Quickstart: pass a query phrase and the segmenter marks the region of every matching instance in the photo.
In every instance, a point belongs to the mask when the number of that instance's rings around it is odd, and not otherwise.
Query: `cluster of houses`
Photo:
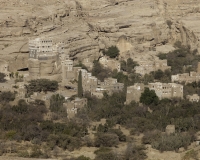
[[[87,70],[80,67],[75,66],[74,60],[70,59],[69,55],[64,53],[63,43],[54,43],[51,38],[37,38],[29,41],[29,62],[33,64],[29,71],[29,75],[24,76],[33,79],[42,78],[40,68],[34,67],[40,62],[45,62],[49,60],[54,60],[56,67],[60,69],[59,73],[61,74],[61,85],[68,89],[68,90],[60,90],[56,93],[49,92],[47,93],[34,93],[30,97],[26,97],[26,90],[25,85],[29,83],[25,81],[21,82],[13,83],[9,81],[6,83],[0,83],[0,91],[11,91],[16,92],[16,99],[25,99],[28,103],[36,100],[37,99],[44,100],[47,106],[50,106],[50,97],[54,94],[60,94],[65,97],[66,101],[63,105],[68,113],[68,117],[71,118],[76,114],[78,109],[82,108],[83,106],[87,105],[87,99],[83,98],[76,98],[71,101],[68,100],[71,95],[75,95],[77,90],[77,83],[80,70],[82,75],[82,80],[83,92],[89,92],[98,98],[102,98],[105,91],[109,94],[120,91],[124,89],[124,83],[118,83],[117,79],[111,78],[105,78],[103,82],[99,80],[94,76]],[[171,75],[172,83],[159,83],[161,82],[150,83],[146,85],[142,83],[137,83],[127,88],[126,99],[126,105],[133,101],[139,102],[141,94],[144,92],[145,87],[147,87],[151,90],[154,90],[157,95],[160,99],[177,97],[183,99],[183,85],[174,82],[186,82],[186,83],[200,80],[200,64],[199,62],[197,72],[193,72],[175,75]],[[159,69],[163,71],[172,68],[167,65],[167,60],[161,60],[156,58],[150,61],[145,60],[137,62],[140,65],[135,67],[135,72],[143,76]],[[116,69],[117,71],[121,70],[119,62],[106,56],[104,56],[99,59],[99,61],[103,66],[112,70]],[[8,70],[8,63],[2,61],[0,64],[0,72],[7,74],[5,79],[10,80],[10,74]],[[200,98],[197,94],[192,95],[188,95],[186,98],[193,102],[198,102]],[[87,58],[81,62],[90,68],[92,68],[92,62]],[[46,119],[50,119],[51,115],[49,112]],[[46,69],[53,67],[49,65]],[[70,89],[73,93],[69,93]]]
[[[90,92],[92,96],[93,94],[99,98],[103,98],[103,92],[107,91],[108,95],[116,91],[122,91],[124,87],[124,83],[118,83],[117,79],[111,78],[106,78],[103,82],[99,80],[95,77],[89,72],[87,70],[80,67],[76,67],[73,60],[71,60],[69,55],[64,53],[63,43],[54,43],[51,38],[37,38],[29,41],[29,63],[31,63],[31,67],[29,69],[29,75],[25,76],[22,82],[16,82],[11,78],[7,63],[1,63],[0,70],[3,73],[7,73],[8,76],[7,83],[0,83],[0,91],[11,91],[16,93],[16,100],[12,103],[16,103],[20,99],[24,99],[28,103],[35,101],[37,99],[45,101],[47,107],[51,106],[50,105],[50,99],[53,94],[59,94],[65,97],[65,102],[63,105],[66,110],[68,114],[68,118],[72,118],[76,114],[78,109],[82,108],[83,106],[87,105],[87,99],[83,98],[79,98],[77,97],[73,100],[67,100],[72,96],[70,95],[75,95],[77,90],[77,86],[78,76],[81,70],[82,76],[82,84],[84,92]],[[61,83],[62,89],[56,92],[46,92],[48,93],[40,92],[36,92],[31,95],[28,98],[26,93],[27,93],[25,85],[27,85],[29,80],[34,79],[38,79],[43,78],[43,73],[39,67],[43,64],[48,63],[48,61],[55,62],[56,67],[59,68],[60,66],[61,74],[61,78],[62,76]],[[102,56],[101,61],[102,65],[111,69],[118,69],[120,72],[120,63],[116,61],[112,60],[108,58],[104,59]],[[51,119],[54,114],[49,112],[46,116],[46,119]],[[41,68],[44,70],[52,67],[51,64],[45,68]],[[64,87],[68,89],[63,89]]]

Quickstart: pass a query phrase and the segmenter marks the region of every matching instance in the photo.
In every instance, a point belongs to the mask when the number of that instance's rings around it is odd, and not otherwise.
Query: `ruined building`
[[[109,57],[105,56],[101,57],[99,60],[100,64],[101,64],[106,68],[108,68],[112,70],[117,69],[118,72],[120,72],[121,67],[120,66],[120,62],[119,62],[114,59],[110,59]]]
[[[163,71],[168,70],[166,69],[171,69],[171,67],[167,65],[167,60],[165,60],[155,59],[150,61],[144,60],[138,61],[136,62],[140,65],[135,67],[135,72],[139,74],[144,76],[145,74],[149,74],[150,72],[159,70],[159,69]]]
[[[126,104],[130,104],[131,101],[139,102],[140,101],[140,97],[141,95],[144,91],[145,85],[142,83],[136,83],[135,85],[127,87],[126,102]]]
[[[160,99],[168,98],[172,98],[176,97],[179,98],[183,98],[183,86],[179,84],[173,83],[162,83],[158,82],[154,83],[150,83],[147,85],[145,85],[141,83],[137,83],[133,86],[128,87],[127,89],[126,104],[128,104],[132,101],[140,102],[140,97],[143,92],[144,92],[144,88],[147,87],[151,90],[154,90],[156,94],[159,98]]]
[[[87,105],[87,98],[75,98],[75,100],[69,101],[68,100],[65,104],[64,102],[63,105],[67,112],[68,116],[69,119],[73,118],[77,113],[79,109],[80,109]]]
[[[180,74],[174,75],[171,76],[171,81],[174,82],[181,82],[179,83],[183,82],[187,83],[191,83],[196,81],[196,82],[200,81],[200,62],[198,62],[197,72],[193,72]]]
[[[187,95],[186,98],[191,102],[199,102],[200,98],[200,96],[198,94],[195,94],[191,95]]]

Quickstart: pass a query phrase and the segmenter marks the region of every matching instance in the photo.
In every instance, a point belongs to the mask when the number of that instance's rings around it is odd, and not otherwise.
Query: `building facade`
[[[52,39],[50,38],[37,38],[33,40],[29,40],[29,58],[37,59],[42,60],[46,60],[52,58],[53,58],[58,54],[62,54],[63,52],[63,43],[61,42],[54,44]]]
[[[170,98],[176,98],[174,97],[181,98],[182,100],[183,96],[183,86],[179,84],[173,83],[163,83],[158,82],[154,83],[150,83],[147,85],[145,85],[141,83],[137,83],[133,86],[127,87],[127,93],[126,100],[126,104],[128,104],[132,101],[139,102],[140,100],[141,95],[144,91],[144,88],[147,87],[151,90],[154,90],[156,94],[159,98],[159,99]]]

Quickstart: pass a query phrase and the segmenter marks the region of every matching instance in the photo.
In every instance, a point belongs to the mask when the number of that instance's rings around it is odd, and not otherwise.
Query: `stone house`
[[[136,66],[135,68],[135,72],[139,74],[144,76],[145,74],[149,74],[151,72],[156,71],[160,69],[160,70],[164,71],[168,69],[171,69],[171,67],[167,65],[167,60],[166,60],[155,59],[150,61],[146,60],[142,60],[138,61],[139,66]]]
[[[179,84],[173,83],[163,83],[157,82],[155,83],[149,83],[148,86],[150,90],[155,90],[155,92],[159,98],[160,99],[167,98],[171,98],[175,97],[179,98],[183,98],[183,86]]]
[[[87,98],[75,98],[75,100],[70,101],[63,103],[63,105],[67,112],[68,116],[69,119],[73,118],[77,113],[79,109],[80,109],[87,105]]]
[[[40,59],[44,59],[46,57],[50,56],[54,56],[56,52],[58,54],[64,53],[63,52],[63,44],[62,42],[56,43],[53,42],[52,38],[46,38],[42,37],[44,38],[38,38],[31,40],[29,40],[29,58]]]
[[[141,93],[143,93],[144,92],[144,88],[147,87],[151,90],[154,90],[156,94],[159,98],[159,99],[170,98],[176,97],[179,98],[183,98],[183,86],[179,84],[173,83],[163,83],[157,82],[155,83],[150,83],[147,85],[145,85],[141,83],[137,83],[133,86],[127,87],[127,93],[126,100],[126,104],[128,104],[132,101],[139,102],[140,100]]]
[[[112,70],[117,69],[118,72],[120,72],[121,68],[120,62],[119,62],[114,59],[110,59],[109,57],[105,56],[104,56],[99,59],[99,63],[101,64],[106,68],[108,68]]]
[[[82,82],[83,90],[84,92],[88,91],[91,92],[95,91],[98,85],[98,79],[96,77],[92,76],[92,74],[88,72],[86,71],[88,70],[83,69],[79,69],[77,72],[77,76],[79,75],[79,71],[81,71],[82,75]],[[77,79],[78,81],[78,76]]]
[[[109,93],[118,92],[123,90],[124,89],[124,85],[123,83],[119,83],[118,84],[117,79],[113,78],[106,78],[105,77],[104,82],[100,82],[99,88],[101,88],[103,90],[107,91]]]
[[[194,102],[199,102],[200,98],[200,96],[198,94],[194,94],[192,95],[187,95],[186,97],[189,101]]]

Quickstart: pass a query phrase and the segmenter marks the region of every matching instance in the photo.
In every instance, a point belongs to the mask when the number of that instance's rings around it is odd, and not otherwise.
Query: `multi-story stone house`
[[[52,39],[50,38],[37,38],[33,40],[30,40],[29,43],[29,61],[28,59],[29,77],[26,79],[37,79],[41,78],[56,79],[56,80],[61,81],[61,77],[60,73],[61,67],[61,63],[59,57],[60,54],[63,54],[64,50],[63,49],[63,43],[57,42],[59,43],[54,43]]]
[[[99,63],[101,64],[106,68],[110,68],[112,70],[117,69],[118,72],[120,72],[121,68],[120,62],[119,62],[114,59],[110,59],[109,57],[105,56],[104,56],[99,59]]]
[[[41,60],[45,60],[49,58],[55,57],[57,55],[55,54],[59,54],[63,53],[63,43],[59,42],[60,43],[53,43],[53,40],[50,38],[37,38],[33,40],[29,40],[29,58],[37,59]]]
[[[166,69],[171,69],[171,67],[167,65],[167,60],[153,59],[155,60],[148,61],[146,60],[138,61],[139,66],[136,66],[135,68],[135,72],[141,75],[149,74],[150,72],[159,70],[159,69],[163,71],[168,70]]]
[[[127,93],[126,100],[126,104],[128,104],[132,101],[134,101],[139,102],[140,100],[141,95],[144,91],[144,88],[147,87],[151,90],[154,90],[156,94],[159,98],[159,99],[170,98],[176,98],[174,97],[181,98],[182,100],[183,96],[183,86],[179,84],[173,83],[163,83],[157,82],[155,83],[149,83],[148,85],[140,84],[142,83],[137,83],[133,86],[127,87]]]
[[[78,80],[78,76],[80,71],[81,71],[82,77],[82,84],[83,90],[84,92],[88,91],[91,92],[95,91],[98,85],[98,79],[94,76],[92,76],[92,74],[88,72],[86,71],[88,70],[82,69],[78,69],[77,71],[77,75],[76,79]]]
[[[155,83],[149,83],[148,86],[150,90],[154,90],[157,95],[159,98],[160,99],[167,98],[171,98],[175,97],[179,98],[183,98],[183,85],[178,84],[174,83],[163,83],[157,82]]]
[[[124,84],[123,83],[119,83],[118,84],[117,79],[113,78],[105,78],[103,83],[102,81],[100,84],[100,88],[101,88],[106,91],[108,91],[108,93],[111,93],[121,91],[124,89]]]
[[[198,94],[194,94],[192,95],[187,95],[186,97],[189,101],[194,102],[199,102],[200,98],[200,96]]]

